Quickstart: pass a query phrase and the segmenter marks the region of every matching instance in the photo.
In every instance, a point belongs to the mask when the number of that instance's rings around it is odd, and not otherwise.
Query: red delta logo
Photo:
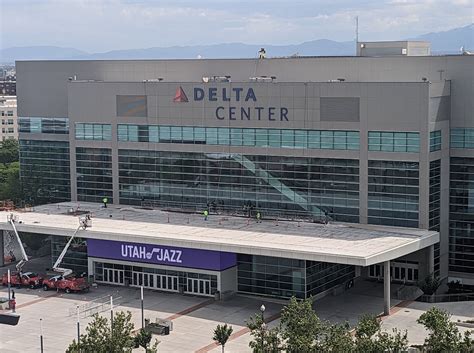
[[[188,99],[184,91],[181,86],[179,86],[176,91],[175,96],[173,99],[173,102],[188,102]]]

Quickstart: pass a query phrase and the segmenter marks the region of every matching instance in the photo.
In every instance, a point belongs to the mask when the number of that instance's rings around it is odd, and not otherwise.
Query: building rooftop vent
[[[251,77],[248,79],[252,82],[275,82],[277,77],[275,76],[267,76],[264,75],[260,76]]]
[[[231,82],[231,77],[230,75],[220,76],[214,75],[216,76],[208,76],[202,77],[202,81],[205,83],[212,82]]]

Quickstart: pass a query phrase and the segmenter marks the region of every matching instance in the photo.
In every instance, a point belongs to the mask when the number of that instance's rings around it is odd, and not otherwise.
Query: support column
[[[435,274],[434,273],[434,245],[432,245],[428,247],[426,251],[427,251],[427,271],[429,275]]]
[[[385,263],[384,261],[384,315],[387,315],[386,316],[390,315],[390,261],[386,261]]]

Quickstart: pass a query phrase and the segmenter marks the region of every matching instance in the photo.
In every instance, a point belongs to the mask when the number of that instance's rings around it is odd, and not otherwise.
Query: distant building
[[[11,96],[16,96],[16,76],[14,75],[3,75],[1,76],[0,77],[0,95]]]
[[[18,130],[17,107],[17,101],[16,96],[0,96],[0,114],[1,120],[0,141],[2,141],[9,138],[18,139]]]
[[[431,55],[431,48],[429,42],[421,41],[385,41],[383,42],[358,42],[357,49],[357,56],[371,57],[378,56],[427,56]]]

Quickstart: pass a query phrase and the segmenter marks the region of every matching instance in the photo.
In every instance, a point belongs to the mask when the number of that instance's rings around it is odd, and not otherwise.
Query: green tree
[[[11,200],[17,203],[21,200],[22,196],[21,189],[22,191],[19,176],[19,162],[13,162],[6,165],[0,164],[0,200]]]
[[[264,322],[262,316],[259,314],[255,314],[246,324],[250,330],[250,334],[253,339],[249,343],[249,347],[252,348],[253,353],[276,353],[282,351],[281,344],[280,331],[280,327],[269,329]]]
[[[441,284],[441,282],[439,278],[434,276],[435,275],[427,275],[423,280],[418,283],[419,288],[423,291],[423,293],[427,295],[434,295]]]
[[[317,352],[340,353],[350,353],[354,351],[354,342],[353,338],[351,334],[349,325],[347,322],[342,324],[331,324],[327,322],[322,323],[322,329],[317,337],[316,350]]]
[[[429,352],[437,353],[446,352],[474,352],[474,342],[470,337],[470,333],[466,333],[463,337],[459,331],[455,323],[451,321],[451,314],[443,310],[433,307],[421,315],[417,321],[420,324],[424,325],[429,333],[428,337],[425,339],[424,344],[425,349]]]
[[[294,297],[292,297],[288,305],[283,308],[281,317],[282,333],[282,337],[286,344],[285,348],[287,352],[309,352],[313,350],[316,342],[316,337],[322,332],[322,324],[312,307],[313,302],[311,298],[299,301]]]
[[[154,344],[150,347],[151,340],[152,340],[152,333],[142,328],[135,337],[135,346],[138,348],[137,346],[144,348],[145,352],[148,353],[156,353],[159,342],[158,340],[155,340]]]
[[[0,163],[6,165],[14,162],[18,162],[19,160],[19,144],[17,140],[13,139],[7,139],[5,140],[0,142]]]
[[[231,327],[226,324],[223,325],[217,325],[216,330],[215,328],[214,333],[213,340],[215,341],[222,346],[222,353],[224,353],[225,345],[227,342],[233,331],[232,325]]]
[[[392,335],[386,332],[382,332],[380,321],[376,316],[370,315],[365,315],[361,317],[355,330],[355,336],[356,338],[354,351],[364,353],[375,353],[388,351],[394,353],[406,351],[408,346],[407,332],[400,332],[395,329]]]
[[[86,333],[81,335],[79,344],[74,340],[68,348],[66,353],[114,353],[131,352],[135,345],[135,340],[132,334],[134,326],[131,322],[131,313],[117,312],[114,316],[112,330],[108,319],[98,315],[94,315],[94,319],[86,328]]]

